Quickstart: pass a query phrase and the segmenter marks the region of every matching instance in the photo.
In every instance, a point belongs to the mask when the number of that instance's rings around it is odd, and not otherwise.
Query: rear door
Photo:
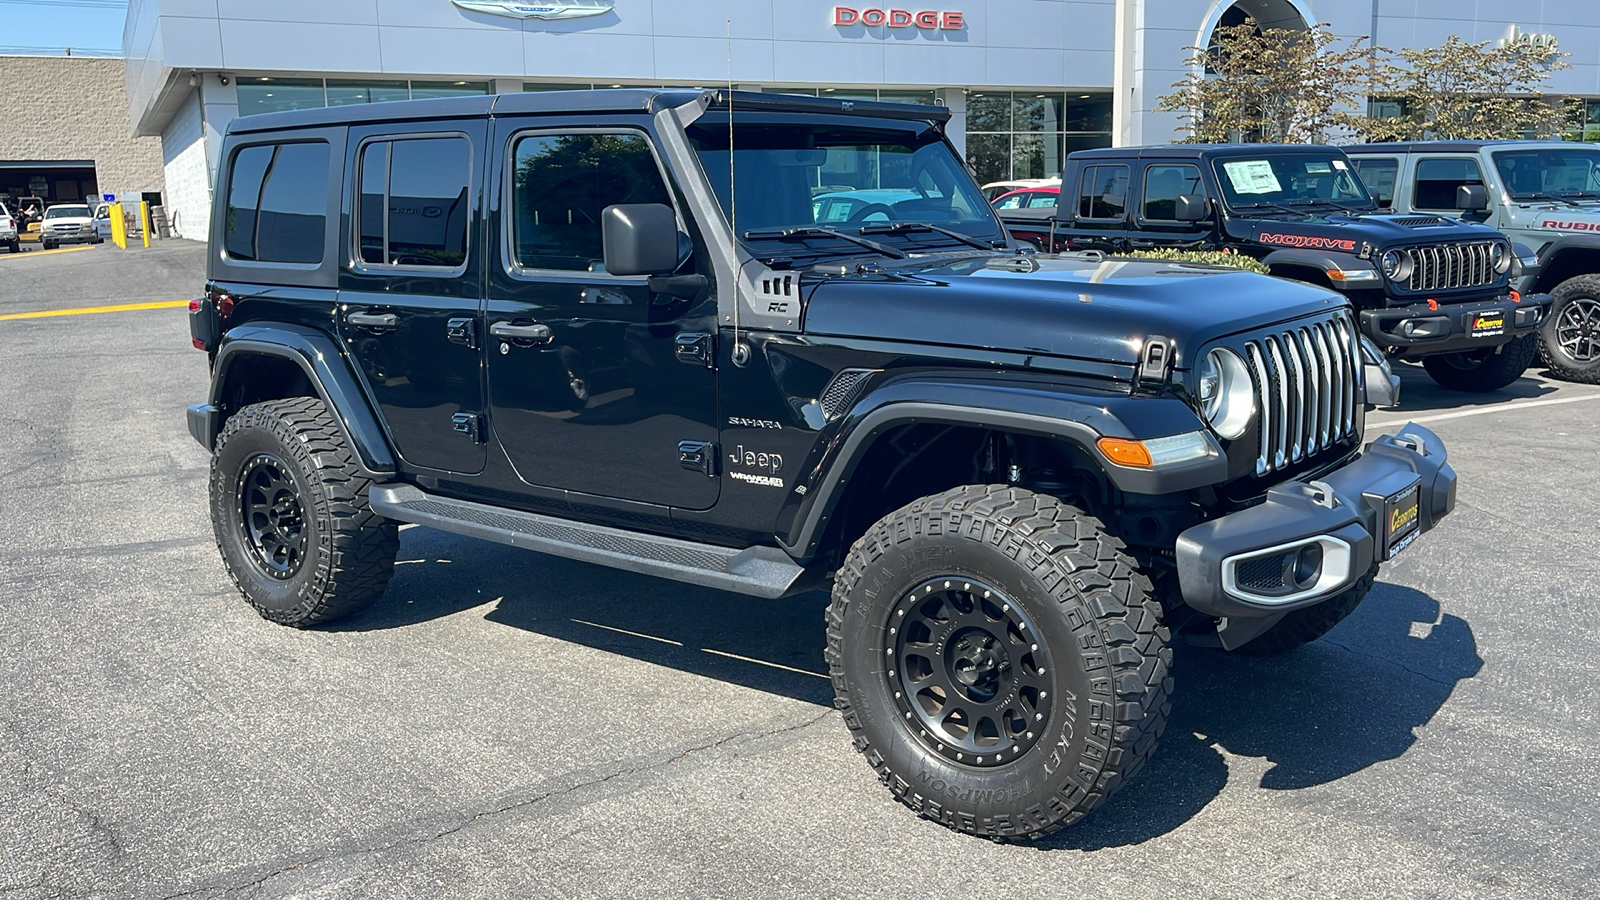
[[[702,470],[686,464],[684,446],[697,445],[709,465],[716,439],[715,300],[708,289],[691,298],[652,292],[646,277],[609,275],[604,268],[601,214],[610,205],[644,203],[675,204],[650,134],[632,124],[564,126],[504,118],[495,121],[496,156],[504,159],[491,204],[492,263],[486,320],[488,396],[493,433],[523,484],[684,509],[710,509],[720,494],[714,466]],[[688,232],[680,211],[679,229]]]
[[[1127,248],[1127,205],[1132,168],[1127,162],[1087,162],[1081,167],[1076,185],[1063,184],[1061,200],[1072,203],[1071,242],[1075,249],[1123,250]]]
[[[476,211],[483,184],[482,161],[487,125],[482,119],[424,123],[404,134],[379,126],[352,129],[347,200],[350,209],[345,246],[349,261],[340,279],[338,330],[406,468],[470,474],[482,471],[485,459],[481,346],[478,324],[482,294],[482,255],[474,246]]]

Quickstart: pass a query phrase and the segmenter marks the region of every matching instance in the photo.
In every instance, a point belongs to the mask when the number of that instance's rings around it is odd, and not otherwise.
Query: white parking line
[[[1367,424],[1368,428],[1381,428],[1409,423],[1423,424],[1496,413],[1509,412],[1540,407],[1588,401],[1600,400],[1600,393],[1577,396],[1563,397],[1507,403],[1427,416],[1377,419],[1369,420]]]
[[[680,647],[685,646],[680,642],[660,637],[606,625],[589,621],[572,618],[571,622],[627,635],[659,642]]]
[[[764,660],[757,659],[708,648],[701,648],[704,652],[724,657],[786,671],[797,674],[810,676],[827,680],[829,676]]]

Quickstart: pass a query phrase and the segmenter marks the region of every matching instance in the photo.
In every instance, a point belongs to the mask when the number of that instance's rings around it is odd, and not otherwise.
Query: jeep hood
[[[1148,338],[1162,335],[1177,343],[1176,366],[1186,368],[1186,353],[1220,337],[1346,307],[1344,297],[1326,289],[1235,269],[1158,261],[1108,259],[1099,262],[1068,257],[967,256],[936,261],[915,259],[861,274],[828,277],[809,292],[803,325],[806,333],[1035,354],[1134,365]]]
[[[1306,249],[1358,254],[1365,244],[1369,252],[1399,246],[1493,239],[1502,235],[1488,226],[1430,214],[1371,214],[1333,214],[1280,219],[1230,218],[1225,228],[1231,236],[1268,247]]]

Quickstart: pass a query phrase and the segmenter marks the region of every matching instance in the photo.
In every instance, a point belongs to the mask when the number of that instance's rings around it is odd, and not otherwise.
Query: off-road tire
[[[368,503],[369,480],[361,474],[339,426],[320,398],[296,397],[248,405],[229,418],[215,444],[210,479],[210,510],[216,542],[237,588],[264,619],[304,629],[337,619],[367,607],[383,593],[391,576],[398,547],[398,525],[374,513]],[[258,557],[245,523],[240,481],[249,466],[264,458],[275,461],[302,507],[306,545],[298,567],[286,577],[272,577]]]
[[[1425,370],[1436,383],[1449,390],[1478,393],[1492,392],[1507,386],[1516,381],[1540,354],[1536,335],[1529,334],[1514,339],[1502,346],[1497,353],[1490,349],[1425,357],[1422,361]],[[1483,354],[1483,358],[1474,365],[1463,366],[1469,354]]]
[[[1319,639],[1354,612],[1374,585],[1379,567],[1376,563],[1349,589],[1330,599],[1312,606],[1291,611],[1273,626],[1235,651],[1241,655],[1270,656],[1294,650]]]
[[[7,244],[10,253],[16,254],[22,252],[22,249],[20,240],[13,240]]]
[[[1564,308],[1577,299],[1600,305],[1600,275],[1590,274],[1570,278],[1558,285],[1551,293],[1553,299],[1550,314],[1539,330],[1539,351],[1544,363],[1557,378],[1584,383],[1600,383],[1600,353],[1596,353],[1588,360],[1576,359],[1562,350],[1556,335]]]
[[[1000,840],[1036,839],[1060,830],[1099,806],[1138,772],[1151,757],[1169,715],[1172,685],[1170,636],[1148,578],[1095,518],[1054,498],[1006,485],[973,485],[922,498],[880,519],[852,546],[836,576],[827,617],[827,661],[838,707],[857,747],[895,797],[922,816],[962,832]],[[1034,743],[988,768],[956,762],[924,742],[917,719],[896,705],[895,646],[891,619],[924,584],[944,586],[958,593],[967,580],[993,586],[1031,620],[1050,661],[1047,675],[1054,701]],[[938,642],[940,658],[959,645],[953,623]]]

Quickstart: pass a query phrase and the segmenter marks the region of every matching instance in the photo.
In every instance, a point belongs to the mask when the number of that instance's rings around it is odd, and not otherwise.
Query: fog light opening
[[[1301,548],[1293,558],[1291,577],[1296,589],[1303,590],[1316,584],[1321,578],[1323,562],[1323,550],[1320,543],[1310,543]]]

